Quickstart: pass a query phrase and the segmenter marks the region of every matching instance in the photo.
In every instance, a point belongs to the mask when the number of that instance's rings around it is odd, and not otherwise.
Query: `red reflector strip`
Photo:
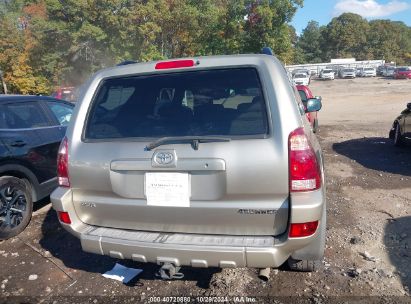
[[[68,212],[58,212],[59,220],[63,223],[67,224],[71,224],[71,220],[69,215]]]
[[[158,62],[155,67],[155,69],[159,70],[160,69],[172,69],[177,68],[192,67],[195,65],[194,60],[175,60],[177,61],[172,61]]]
[[[316,231],[318,227],[318,221],[314,221],[316,222],[299,223],[295,224],[291,224],[290,229],[289,236],[290,238],[305,237],[313,235]]]

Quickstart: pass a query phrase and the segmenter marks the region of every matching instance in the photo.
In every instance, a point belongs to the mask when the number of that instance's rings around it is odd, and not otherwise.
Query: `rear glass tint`
[[[14,129],[37,128],[51,126],[50,122],[43,111],[43,110],[39,103],[35,102],[18,102],[4,105],[4,114],[5,122],[1,124],[6,124],[7,128]]]
[[[227,136],[252,136],[268,134],[268,126],[266,108],[257,71],[253,68],[240,68],[237,69],[213,70],[117,78],[104,80],[92,104],[85,132],[85,139],[145,138],[153,138],[171,136],[202,136],[206,135]]]

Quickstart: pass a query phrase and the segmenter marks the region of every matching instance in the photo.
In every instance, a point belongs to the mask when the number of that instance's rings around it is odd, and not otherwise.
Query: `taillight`
[[[58,214],[59,220],[63,223],[67,224],[71,224],[71,220],[68,212],[63,212],[59,211]]]
[[[66,137],[64,137],[60,145],[57,158],[57,172],[58,182],[59,186],[66,187],[70,187],[70,184],[68,172],[68,141]]]
[[[159,62],[155,65],[155,69],[157,70],[162,69],[172,69],[177,68],[192,67],[195,65],[194,60],[177,60],[173,61],[169,61]]]
[[[315,153],[303,128],[299,128],[290,133],[289,140],[290,184],[290,191],[293,192],[309,191],[319,189],[321,185],[321,174]]]
[[[314,221],[314,222],[301,223],[293,224],[290,225],[289,237],[305,237],[313,235],[316,231],[318,226],[318,221]]]

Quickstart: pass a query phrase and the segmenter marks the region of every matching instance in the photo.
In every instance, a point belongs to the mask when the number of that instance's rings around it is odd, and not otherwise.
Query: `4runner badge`
[[[238,213],[242,214],[251,215],[269,215],[276,214],[277,210],[269,209],[240,209],[239,208]]]

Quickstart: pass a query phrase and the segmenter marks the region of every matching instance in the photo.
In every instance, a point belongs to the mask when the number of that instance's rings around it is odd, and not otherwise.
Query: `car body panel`
[[[402,111],[400,115],[394,120],[392,127],[389,133],[389,137],[390,139],[394,139],[396,126],[398,125],[400,130],[400,134],[404,139],[409,140],[411,139],[411,109],[407,108],[406,109]]]

